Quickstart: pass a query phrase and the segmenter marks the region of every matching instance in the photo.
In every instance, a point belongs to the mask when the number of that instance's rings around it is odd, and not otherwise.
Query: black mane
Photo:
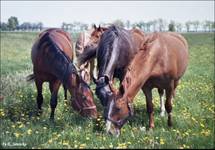
[[[49,34],[47,31],[40,40],[40,44],[38,48],[40,51],[41,47],[47,46],[46,47],[47,51],[44,50],[42,53],[45,58],[45,60],[44,58],[46,64],[49,68],[52,73],[59,79],[64,83],[66,83],[67,80],[70,73],[72,72],[77,74],[77,71],[74,65],[71,61],[69,57],[62,51],[52,39]]]
[[[117,39],[123,40],[128,37],[127,31],[124,29],[120,27],[113,25],[110,28],[103,33],[97,50],[97,56],[98,68],[99,72],[98,77],[104,76],[106,70],[110,60],[111,56],[112,55],[115,53],[115,54],[119,54],[120,52],[116,49],[113,48],[114,41]],[[119,50],[122,43],[119,42],[122,42],[118,40],[118,43],[115,44],[117,44],[119,48],[118,48]],[[115,60],[114,60],[116,65],[118,60],[119,62],[118,56],[117,56]],[[115,69],[113,65],[113,72],[108,72],[108,74],[114,74],[114,71]],[[117,50],[119,52],[115,52],[113,52]]]

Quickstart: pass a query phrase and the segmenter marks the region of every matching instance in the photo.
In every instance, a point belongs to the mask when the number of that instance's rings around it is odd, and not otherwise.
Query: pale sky
[[[167,21],[173,20],[179,22],[183,23],[189,20],[197,20],[201,21],[208,20],[214,21],[214,1],[1,1],[1,21],[6,22],[10,16],[14,16],[18,17],[19,23],[28,22],[43,22],[44,26],[49,27],[61,27],[62,22],[71,23],[75,21],[79,21],[84,22],[90,24],[94,23],[98,24],[101,22],[109,23],[117,19],[120,19],[124,21],[129,20],[133,23],[139,21],[147,21],[156,19],[161,18]]]

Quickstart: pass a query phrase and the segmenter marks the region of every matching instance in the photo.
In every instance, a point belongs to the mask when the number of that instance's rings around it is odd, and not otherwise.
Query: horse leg
[[[64,99],[67,100],[67,89],[66,85],[63,84],[64,92]]]
[[[160,109],[161,113],[160,111],[160,116],[163,117],[165,116],[165,111],[164,98],[164,90],[163,89],[159,89],[158,87],[158,91],[160,98]]]
[[[42,113],[42,105],[43,101],[42,88],[43,81],[42,81],[39,79],[35,79],[35,82],[37,90],[37,102],[38,112],[39,114]]]
[[[95,65],[94,60],[93,58],[90,62],[90,68],[89,66],[90,74],[90,78],[93,78],[94,77],[94,73]]]
[[[179,80],[175,80],[174,83],[174,90],[173,97],[175,97],[176,92],[176,88],[179,82]]]
[[[49,86],[51,93],[51,101],[50,99],[51,112],[50,119],[53,120],[54,120],[54,115],[55,109],[57,105],[57,96],[59,88],[61,83],[60,80],[53,80],[55,81],[51,81],[49,85]]]
[[[149,128],[152,128],[150,129],[154,128],[154,113],[152,99],[152,92],[150,88],[142,88],[143,93],[144,92],[146,99],[147,108],[147,112],[149,117]]]
[[[171,114],[172,110],[172,100],[174,93],[174,83],[175,82],[171,81],[170,85],[166,90],[166,98],[165,107],[168,114],[168,126],[171,127],[172,125],[172,112]]]

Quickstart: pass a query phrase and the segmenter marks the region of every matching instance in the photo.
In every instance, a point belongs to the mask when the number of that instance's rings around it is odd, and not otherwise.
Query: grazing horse
[[[152,99],[152,89],[157,88],[162,91],[165,90],[166,97],[165,108],[168,114],[168,126],[172,126],[172,120],[171,116],[172,108],[172,99],[175,94],[176,88],[180,79],[184,74],[188,64],[188,45],[186,41],[180,34],[174,33],[168,32],[170,33],[154,33],[147,36],[145,41],[143,42],[140,50],[135,56],[128,68],[122,84],[124,90],[124,94],[118,97],[110,102],[108,116],[106,124],[107,132],[118,136],[120,133],[120,129],[126,122],[129,117],[133,115],[133,110],[132,103],[134,98],[137,94],[141,88],[146,97],[147,110],[149,118],[149,128],[154,128],[154,122],[153,115],[154,115]]]
[[[90,51],[96,47],[97,47],[99,41],[102,34],[108,28],[102,27],[97,27],[94,24],[93,29],[92,29],[86,32],[81,32],[78,37],[75,47],[75,48],[77,59],[79,59],[79,57],[83,52]],[[93,59],[90,60],[84,63],[79,65],[80,71],[80,73],[82,77],[88,84],[90,83],[90,79],[94,76],[93,73],[95,69],[95,60]]]
[[[40,113],[42,111],[41,107],[43,102],[42,87],[43,82],[49,82],[49,86],[51,94],[50,107],[51,105],[51,112],[50,119],[54,120],[54,115],[55,109],[57,105],[57,97],[59,88],[62,82],[69,91],[72,97],[72,107],[77,111],[83,116],[94,117],[94,119],[97,115],[96,107],[93,100],[93,96],[92,92],[89,87],[83,80],[79,75],[76,68],[72,62],[73,56],[73,51],[72,40],[69,34],[61,29],[52,28],[42,32],[36,40],[32,48],[31,55],[33,66],[33,74],[27,77],[30,80],[34,80],[35,82],[38,94],[37,95],[37,105]]]
[[[87,61],[95,57],[97,57],[98,76],[98,79],[94,80],[96,84],[96,94],[100,100],[102,105],[104,106],[104,116],[106,119],[107,106],[109,99],[112,99],[114,94],[115,89],[113,87],[112,82],[114,78],[114,77],[119,78],[120,81],[122,81],[126,72],[127,66],[139,49],[141,42],[144,38],[144,34],[139,30],[136,29],[132,30],[126,30],[122,28],[112,25],[103,33],[97,47],[88,51],[84,52],[79,58],[79,63],[82,64]]]

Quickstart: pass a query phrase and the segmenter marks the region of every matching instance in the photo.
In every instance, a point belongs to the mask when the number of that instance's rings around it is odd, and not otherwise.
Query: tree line
[[[0,30],[3,31],[41,31],[44,27],[42,22],[34,23],[28,22],[24,22],[21,24],[19,24],[18,18],[14,16],[11,16],[5,24],[5,22],[1,22],[0,25]]]
[[[146,32],[162,31],[166,31],[187,32],[210,32],[215,30],[215,25],[214,21],[206,20],[201,22],[197,20],[192,21],[188,21],[184,23],[177,22],[172,20],[169,22],[161,18],[159,18],[154,20],[148,21],[143,21],[135,22],[133,23],[128,20],[124,22],[123,20],[118,19],[110,23],[99,22],[101,26],[110,26],[108,25],[113,24],[129,29],[134,28],[138,28]],[[19,24],[18,18],[13,16],[12,16],[8,19],[7,23],[1,22],[1,26],[0,27],[1,31],[40,31],[44,29],[43,23],[41,22],[35,23],[25,22],[21,24]],[[79,32],[80,31],[87,30],[91,28],[92,24],[90,25],[86,23],[80,22],[75,21],[75,22],[68,23],[64,22],[62,23],[61,28],[67,31],[75,32],[75,31]]]

